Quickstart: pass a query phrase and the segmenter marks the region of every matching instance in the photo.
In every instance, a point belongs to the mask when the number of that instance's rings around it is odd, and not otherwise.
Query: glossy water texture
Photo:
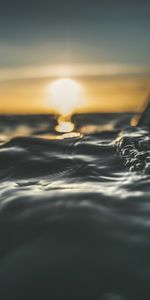
[[[149,129],[134,129],[129,126],[131,115],[100,115],[83,115],[75,116],[76,134],[68,135],[56,134],[53,129],[57,125],[54,116],[29,116],[15,117],[10,116],[2,117],[0,123],[0,195],[0,291],[1,299],[76,299],[107,300],[150,299],[150,138]]]

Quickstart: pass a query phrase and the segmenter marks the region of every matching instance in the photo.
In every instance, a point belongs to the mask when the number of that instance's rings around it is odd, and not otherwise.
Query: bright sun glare
[[[77,107],[80,103],[81,99],[81,89],[79,84],[75,80],[64,78],[66,79],[59,79],[53,82],[50,87],[51,96],[51,100],[50,102],[53,107],[60,115],[65,116],[72,114],[72,113]]]

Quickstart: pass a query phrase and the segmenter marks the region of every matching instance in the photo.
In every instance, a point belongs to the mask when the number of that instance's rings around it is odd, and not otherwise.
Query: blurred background
[[[104,112],[141,111],[149,94],[150,86],[150,2],[145,0],[141,1],[129,0],[112,1],[98,0],[89,1],[57,0],[28,1],[16,0],[12,1],[2,0],[0,12],[0,113],[19,113],[23,114],[30,113],[54,113],[56,108],[51,98],[51,87],[57,79],[70,78],[80,85],[80,99],[73,112]]]

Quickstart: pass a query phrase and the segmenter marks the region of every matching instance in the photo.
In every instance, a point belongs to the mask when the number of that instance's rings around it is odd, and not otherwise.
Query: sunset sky
[[[53,110],[50,104],[50,96],[48,93],[48,88],[51,83],[58,78],[69,77],[79,82],[83,90],[82,97],[82,104],[78,109],[78,111],[136,110],[140,109],[149,92],[150,84],[150,36],[149,32],[150,24],[150,2],[145,0],[141,1],[105,1],[95,0],[91,1],[55,0],[31,1],[13,0],[15,1],[2,0],[0,11],[0,113],[19,112],[23,113],[30,112],[48,112]]]

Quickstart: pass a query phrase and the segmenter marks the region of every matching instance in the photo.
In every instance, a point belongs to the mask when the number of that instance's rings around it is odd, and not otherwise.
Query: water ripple
[[[148,131],[138,128],[120,129],[120,134],[116,129],[101,131],[99,125],[96,132],[59,139],[53,139],[35,135],[16,137],[11,137],[2,143],[0,147],[0,237],[1,241],[0,254],[0,292],[3,299],[11,299],[13,294],[14,299],[45,299],[51,295],[53,299],[91,299],[96,300],[113,299],[134,300],[149,299],[150,295],[149,283],[150,279],[150,200],[150,136]],[[27,132],[32,132],[34,126],[30,124],[25,126],[33,127]]]

